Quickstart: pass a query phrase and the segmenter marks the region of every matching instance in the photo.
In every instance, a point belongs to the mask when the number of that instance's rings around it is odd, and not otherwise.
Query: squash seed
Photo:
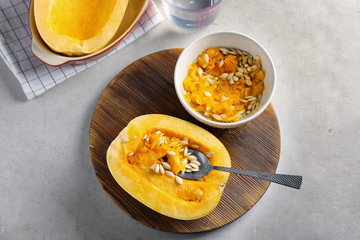
[[[248,57],[246,55],[242,60],[242,64],[245,65],[247,63]]]
[[[173,178],[175,177],[174,173],[173,173],[170,171],[165,171],[165,173],[168,177]]]
[[[154,169],[155,173],[159,173],[160,169],[160,164],[156,164],[155,171]]]
[[[208,152],[207,151],[206,156],[209,158],[213,157],[214,153],[212,152]]]
[[[189,155],[191,156],[188,156],[188,159],[191,161],[196,161],[197,159],[197,157],[193,155]]]
[[[204,91],[205,96],[210,97],[213,95],[211,93],[206,91],[205,93]]]
[[[237,67],[237,71],[242,74],[243,72],[244,74],[244,71],[242,67]]]
[[[247,99],[249,100],[247,101],[253,101],[257,99],[257,97],[252,97]]]
[[[221,47],[220,49],[219,47],[219,50],[226,54],[226,52],[227,54],[229,50],[226,48]]]
[[[152,169],[155,173],[155,171],[157,164],[156,163],[154,164],[149,168]]]
[[[217,65],[220,67],[222,67],[224,63],[224,60],[220,60],[219,64]]]
[[[174,156],[177,154],[173,151],[167,151],[167,154]]]
[[[208,54],[204,54],[204,59],[206,63],[209,63],[209,58]]]
[[[213,118],[219,121],[223,120],[222,119],[221,116],[217,114],[213,114],[213,116],[212,114]]]
[[[238,71],[238,72],[235,73],[235,76],[240,77],[244,74],[242,73]]]
[[[256,103],[254,102],[253,101],[253,105],[251,110],[254,111],[256,108]]]
[[[201,163],[198,161],[192,161],[190,162],[198,166],[201,166]]]
[[[200,66],[197,71],[199,76],[202,76],[203,72],[203,70]]]
[[[159,172],[162,174],[164,174],[165,170],[163,166],[160,164],[159,165]]]
[[[222,73],[220,76],[221,79],[225,79],[230,75],[227,73]]]
[[[182,183],[183,185],[183,180],[180,178],[182,177],[176,176],[175,179],[177,183],[181,185]]]
[[[192,168],[198,169],[199,167],[199,166],[193,163],[191,163],[188,165]]]
[[[170,170],[171,168],[170,164],[166,162],[162,162],[162,165],[165,169]]]
[[[195,149],[201,148],[200,147],[200,146],[196,144],[192,144],[191,147]]]
[[[128,156],[133,156],[134,154],[135,153],[132,152],[128,153]]]
[[[185,147],[184,151],[184,155],[187,156],[188,154],[188,147]]]

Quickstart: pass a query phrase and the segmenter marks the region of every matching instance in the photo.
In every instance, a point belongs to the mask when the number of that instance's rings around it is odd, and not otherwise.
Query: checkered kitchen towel
[[[86,61],[83,65],[69,63],[59,67],[52,67],[45,64],[38,60],[33,54],[31,50],[31,36],[28,21],[28,16],[30,0],[0,0],[0,55],[21,84],[23,90],[28,100],[32,99],[67,79],[112,55],[138,38],[162,21],[162,17],[155,4],[151,1],[145,13],[137,25],[126,38],[122,41],[110,52],[106,56],[99,59]]]

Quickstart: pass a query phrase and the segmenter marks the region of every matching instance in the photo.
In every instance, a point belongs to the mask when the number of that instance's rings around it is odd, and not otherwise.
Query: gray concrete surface
[[[64,82],[34,100],[26,101],[18,83],[4,62],[0,61],[0,239],[208,239],[358,239],[360,235],[360,93],[359,77],[360,73],[360,2],[355,0],[347,1],[246,1],[226,0],[217,20],[207,28],[200,31],[186,31],[176,28],[164,18],[161,24],[113,56]],[[304,179],[301,190],[296,190],[272,184],[257,204],[242,217],[220,229],[204,233],[187,235],[162,232],[145,226],[129,217],[116,206],[103,190],[93,171],[88,146],[88,134],[93,110],[103,90],[115,75],[132,62],[146,55],[163,49],[184,47],[193,39],[206,33],[220,30],[232,30],[244,33],[258,40],[268,51],[274,60],[278,77],[278,84],[272,101],[279,120],[281,132],[281,154],[277,172],[302,175]],[[157,0],[156,4],[162,10],[161,2]]]

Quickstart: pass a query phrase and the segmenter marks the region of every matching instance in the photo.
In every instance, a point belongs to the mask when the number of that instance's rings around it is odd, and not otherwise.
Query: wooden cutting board
[[[97,176],[104,189],[113,200],[124,212],[141,223],[159,230],[172,232],[191,233],[211,230],[225,225],[237,219],[244,214],[260,199],[267,189],[270,183],[266,181],[239,175],[231,174],[220,202],[214,211],[200,219],[187,221],[173,219],[162,215],[148,208],[133,198],[116,183],[108,169],[106,161],[106,152],[109,145],[130,120],[140,115],[154,113],[166,114],[192,122],[208,130],[221,140],[227,149],[232,159],[232,167],[250,170],[274,173],[277,167],[280,153],[280,132],[277,117],[271,104],[258,118],[241,128],[237,128],[228,130],[211,128],[202,124],[189,115],[184,109],[178,99],[174,88],[173,79],[174,67],[182,49],[170,49],[151,54],[140,59],[130,65],[122,71],[111,81],[102,94],[95,108],[90,129],[90,150],[93,166]]]

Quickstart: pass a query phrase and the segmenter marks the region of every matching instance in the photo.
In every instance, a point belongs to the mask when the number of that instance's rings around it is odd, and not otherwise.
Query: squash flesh
[[[224,146],[212,135],[206,131],[190,123],[178,119],[163,115],[152,114],[139,117],[130,122],[127,126],[111,144],[107,153],[107,160],[110,171],[115,179],[124,190],[148,207],[160,213],[173,218],[187,220],[199,218],[211,212],[217,205],[222,195],[226,183],[228,179],[229,174],[224,172],[212,171],[200,181],[183,179],[183,184],[176,183],[175,179],[169,177],[164,174],[157,174],[150,169],[150,165],[160,156],[164,153],[158,155],[150,153],[148,161],[128,160],[134,157],[138,159],[137,150],[142,147],[143,136],[147,130],[156,131],[160,129],[166,132],[167,136],[177,137],[181,139],[186,136],[182,134],[193,134],[189,137],[189,142],[198,143],[202,152],[210,151],[210,148],[214,152],[214,156],[210,158],[211,164],[230,167],[230,157]],[[176,127],[181,129],[181,133],[173,131]],[[143,154],[142,159],[148,156]],[[134,153],[131,157],[128,153]],[[170,169],[175,172],[178,170]],[[132,138],[136,135],[136,139]],[[124,143],[124,139],[128,141]]]
[[[50,24],[55,34],[64,35],[82,40],[88,39],[94,37],[105,25],[109,19],[116,3],[116,0],[101,1],[103,0],[55,0],[52,5],[50,11],[51,13],[49,18]]]
[[[128,4],[128,0],[94,0],[90,1],[82,0],[34,0],[35,22],[40,35],[47,45],[54,51],[63,53],[67,55],[82,55],[94,52],[104,47],[111,39],[115,34],[123,18]]]

